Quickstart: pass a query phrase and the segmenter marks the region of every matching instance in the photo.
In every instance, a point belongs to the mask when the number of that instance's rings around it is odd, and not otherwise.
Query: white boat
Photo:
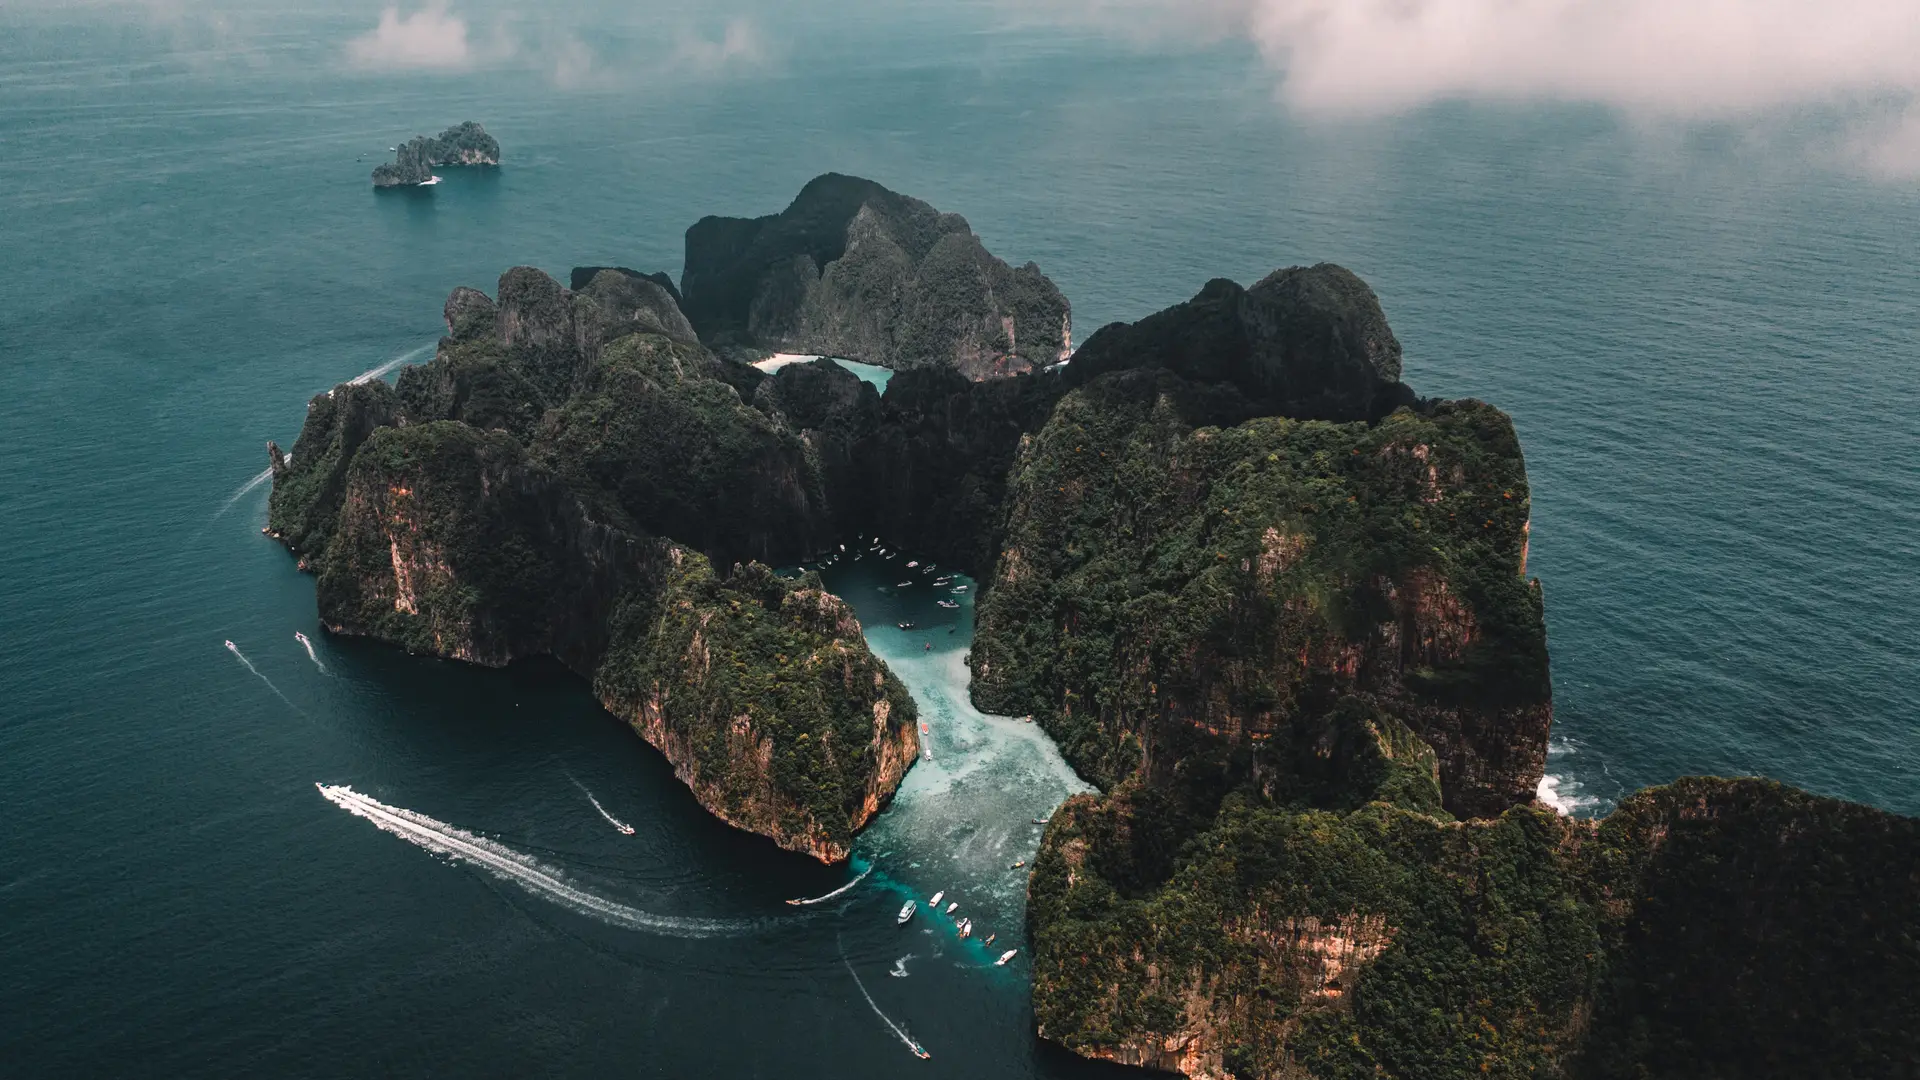
[[[959,937],[964,939],[970,936],[972,928],[971,919],[963,919],[959,927]]]
[[[945,600],[936,601],[938,607],[949,609],[957,609],[959,606],[957,602]]]
[[[906,564],[908,568],[915,568],[919,566],[919,563],[916,561],[910,561]]]
[[[429,186],[436,185],[442,182],[442,178],[434,174],[427,180],[419,182],[417,186]]]
[[[930,901],[930,907],[937,908],[944,896],[944,890],[934,893]]]
[[[951,915],[957,909],[958,905],[957,900],[949,904],[945,912],[947,915]]]
[[[917,909],[917,901],[910,900],[899,910],[896,921],[897,925],[905,924],[913,915]]]
[[[1016,956],[1019,951],[1016,947],[1016,949],[1011,949],[1002,954],[996,962],[996,966],[1003,966]]]
[[[911,587],[913,583],[910,581],[904,581],[902,582],[896,583],[896,588],[902,588]]]
[[[961,594],[966,592],[968,587],[964,585],[954,587],[951,591],[952,594]]]

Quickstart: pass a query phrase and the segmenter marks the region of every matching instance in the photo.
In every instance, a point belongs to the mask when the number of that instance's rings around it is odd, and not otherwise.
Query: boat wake
[[[598,813],[612,826],[618,831],[625,835],[635,835],[635,828],[615,818],[605,810],[590,791],[570,774],[569,778],[574,784],[588,799]]]
[[[294,637],[304,648],[312,661],[322,674],[329,674],[323,662],[318,659],[316,652],[311,642],[303,632],[296,631]]]
[[[684,938],[701,938],[744,935],[759,929],[754,921],[694,918],[657,915],[614,901],[572,884],[563,877],[563,872],[499,843],[414,812],[386,805],[345,785],[315,785],[328,801],[388,832],[428,851],[481,867],[539,897],[551,900],[579,913],[620,928]]]
[[[436,344],[426,344],[411,350],[383,364],[359,374],[348,381],[351,385],[362,385],[385,376],[401,366],[407,365],[434,348]]]
[[[894,966],[888,974],[893,977],[908,977],[909,974],[905,966],[907,961],[914,958],[915,954],[909,953],[897,959]]]
[[[907,1047],[918,1057],[924,1058],[930,1056],[909,1034],[881,1011],[855,970],[846,957],[843,948],[841,958],[846,969],[855,982],[870,1008]]]
[[[226,640],[225,646],[249,671],[267,685],[272,692],[291,708],[300,711],[298,707],[289,699],[263,674],[258,671],[250,661],[231,640]]]
[[[248,480],[228,498],[214,516],[216,519],[232,508],[234,504],[271,478],[273,470],[271,465]]]
[[[872,872],[873,867],[870,866],[853,879],[835,890],[817,897],[804,899],[790,899],[786,902],[791,905],[800,906],[817,904],[840,896],[851,890]]]

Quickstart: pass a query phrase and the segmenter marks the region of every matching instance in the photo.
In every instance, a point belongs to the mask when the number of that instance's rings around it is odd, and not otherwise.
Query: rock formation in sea
[[[438,137],[416,136],[395,149],[395,161],[378,165],[371,173],[375,188],[417,185],[432,178],[434,168],[453,166],[496,166],[500,164],[500,148],[497,140],[476,123],[468,121],[445,130]]]
[[[1022,373],[1063,360],[1071,353],[1071,312],[1064,296],[1033,262],[1014,268],[989,253],[964,219],[859,178],[827,173],[807,184],[786,211],[757,219],[706,217],[687,230],[681,290],[689,318],[708,344],[842,357],[902,370],[931,366],[953,368],[971,380]]]
[[[1068,801],[1049,823],[1027,887],[1034,1012],[1040,1035],[1083,1055],[1219,1080],[1322,1078],[1908,1076],[1920,1044],[1920,822],[1754,780],[1687,779],[1629,796],[1605,820],[1571,820],[1536,802],[1553,710],[1543,597],[1527,570],[1531,490],[1513,422],[1491,404],[1420,399],[1401,380],[1400,347],[1371,289],[1337,265],[1281,269],[1250,288],[1215,280],[1185,305],[1095,334],[1069,365],[979,381],[977,336],[903,359],[898,343],[925,340],[914,304],[844,303],[857,281],[911,293],[947,218],[871,184],[832,176],[814,182],[785,214],[755,222],[708,219],[691,230],[685,308],[668,280],[619,267],[576,267],[569,287],[528,266],[449,297],[437,356],[386,385],[344,385],[314,399],[291,460],[274,448],[270,530],[302,557],[328,628],[486,665],[551,654],[591,680],[600,701],[663,752],[703,806],[786,847],[833,862],[889,798],[918,752],[913,703],[818,577],[772,572],[862,534],[981,577],[972,692],[984,710],[1033,715],[1097,792]],[[894,361],[885,394],[828,360],[761,371],[728,355],[766,346]]]

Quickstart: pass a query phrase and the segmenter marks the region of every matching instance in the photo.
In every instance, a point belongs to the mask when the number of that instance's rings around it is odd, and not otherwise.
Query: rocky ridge
[[[1015,268],[988,253],[964,219],[858,178],[829,173],[807,184],[786,211],[758,219],[706,217],[688,230],[681,290],[688,315],[708,343],[842,357],[894,368],[951,367],[971,380],[1023,373],[1064,360],[1071,352],[1071,313],[1064,295],[1031,263]]]

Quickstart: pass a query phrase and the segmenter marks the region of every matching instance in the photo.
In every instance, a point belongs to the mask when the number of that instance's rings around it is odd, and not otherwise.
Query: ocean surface
[[[983,3],[923,12],[874,3],[834,14],[765,15],[758,48],[731,48],[721,26],[621,17],[590,37],[597,66],[531,60],[444,72],[360,71],[341,59],[378,8],[315,16],[241,7],[199,17],[163,7],[0,8],[0,866],[0,1059],[8,1076],[593,1075],[789,1077],[1104,1075],[1033,1039],[1024,954],[1004,968],[924,904],[944,888],[981,929],[1022,948],[1020,871],[1043,814],[1080,784],[1034,726],[973,711],[964,685],[972,590],[953,609],[877,555],[827,568],[921,704],[931,753],[859,846],[854,868],[824,869],[704,815],[657,754],[596,706],[581,681],[546,663],[488,672],[325,636],[316,623],[312,581],[263,536],[265,440],[292,441],[310,396],[350,377],[430,356],[446,294],[518,264],[679,270],[682,231],[702,215],[772,213],[820,171],[856,172],[966,216],[997,255],[1040,263],[1073,301],[1077,335],[1184,300],[1217,275],[1250,282],[1278,266],[1337,260],[1372,282],[1406,351],[1406,379],[1425,394],[1489,399],[1514,415],[1534,483],[1532,570],[1545,583],[1558,712],[1546,795],[1572,812],[1601,813],[1632,789],[1693,773],[1760,774],[1910,814],[1920,813],[1920,391],[1920,189],[1865,178],[1719,126],[1652,131],[1590,108],[1437,106],[1392,120],[1330,124],[1290,118],[1256,56],[1233,44],[1170,48],[1006,18]],[[479,119],[506,148],[500,170],[447,170],[435,189],[376,196],[366,174],[401,138]],[[893,914],[910,897],[924,909],[902,929]]]

